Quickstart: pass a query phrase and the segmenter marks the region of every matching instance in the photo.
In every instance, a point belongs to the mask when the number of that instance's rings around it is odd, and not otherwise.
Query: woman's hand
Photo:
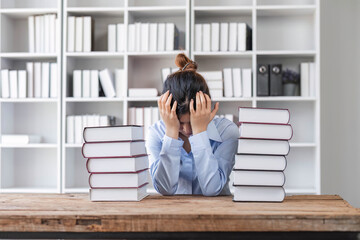
[[[175,100],[172,108],[170,108],[170,104],[172,99],[172,94],[169,95],[169,89],[167,92],[160,96],[159,101],[158,99],[158,104],[160,115],[164,123],[166,128],[166,132],[165,134],[169,137],[176,139],[178,139],[179,133],[180,123],[177,116],[176,111],[177,103]]]
[[[211,100],[209,96],[201,91],[199,91],[196,95],[196,112],[194,109],[194,101],[195,100],[191,99],[190,104],[190,120],[193,133],[193,135],[207,130],[207,126],[212,120],[215,116],[217,112],[219,107],[219,103],[218,102],[215,104],[215,108],[211,111]]]

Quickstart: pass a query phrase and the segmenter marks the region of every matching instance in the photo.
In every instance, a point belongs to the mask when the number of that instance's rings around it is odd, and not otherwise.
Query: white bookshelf
[[[1,34],[0,43],[0,69],[26,70],[26,62],[58,62],[58,73],[57,98],[48,98],[0,99],[0,135],[5,134],[29,134],[40,135],[42,138],[42,142],[38,144],[31,144],[23,145],[19,144],[9,145],[0,143],[0,192],[6,193],[21,192],[29,193],[38,192],[61,192],[61,177],[60,173],[61,153],[61,89],[60,84],[61,68],[61,42],[59,41],[56,47],[56,52],[52,53],[30,53],[28,47],[28,17],[33,15],[50,14],[56,14],[61,20],[61,0],[50,0],[46,1],[38,0],[0,0],[0,30]],[[59,24],[58,29],[62,28]]]
[[[156,106],[158,97],[152,98],[134,98],[126,96],[121,98],[73,98],[67,87],[72,84],[72,72],[76,69],[102,69],[107,68],[113,73],[116,68],[125,69],[126,87],[156,87],[160,93],[162,89],[161,74],[161,68],[168,67],[175,67],[175,56],[181,52],[190,53],[190,0],[182,0],[164,1],[127,0],[119,1],[99,1],[63,0],[63,22],[64,26],[63,45],[63,63],[62,128],[62,192],[66,193],[83,192],[88,192],[88,173],[85,167],[86,160],[81,155],[81,144],[66,144],[66,115],[103,114],[115,116],[117,124],[127,124],[127,108],[138,106]],[[124,38],[127,47],[127,31],[128,25],[136,22],[162,23],[169,22],[174,22],[180,32],[180,45],[184,51],[177,50],[168,52],[128,52],[126,47],[125,52],[107,52],[107,24],[124,23],[126,31]],[[68,16],[92,16],[95,25],[93,51],[84,53],[80,52],[66,52],[66,45],[67,33],[66,20]]]
[[[294,135],[290,143],[291,151],[288,157],[288,167],[285,172],[287,180],[285,187],[287,194],[320,194],[320,99],[319,0],[194,0],[45,0],[0,0],[0,64],[0,68],[25,69],[26,61],[43,61],[58,62],[60,81],[57,99],[0,99],[0,134],[16,133],[43,134],[45,141],[41,144],[20,145],[10,146],[0,144],[0,192],[52,192],[65,193],[88,192],[88,174],[85,167],[86,160],[81,155],[81,144],[66,144],[66,115],[98,114],[115,116],[118,124],[127,124],[127,110],[131,107],[156,106],[158,97],[152,98],[136,98],[127,96],[120,98],[73,98],[70,89],[73,70],[98,69],[107,68],[113,72],[116,68],[125,69],[126,89],[134,87],[155,87],[161,92],[162,86],[160,69],[167,67],[175,67],[175,56],[183,51],[199,64],[199,71],[221,70],[226,67],[252,68],[253,74],[253,98],[213,98],[221,103],[219,114],[232,113],[236,118],[238,106],[267,107],[282,107],[290,109]],[[174,22],[180,31],[180,46],[184,49],[168,52],[120,52],[111,53],[107,51],[107,24],[125,23],[125,43],[127,47],[127,33],[128,25],[136,22]],[[284,68],[296,68],[300,62],[313,61],[316,66],[316,97],[256,97],[256,67],[258,63],[281,63]],[[194,23],[246,22],[253,28],[253,50],[244,52],[194,52]],[[27,16],[45,13],[57,13],[63,32],[61,42],[56,53],[28,53]],[[94,25],[93,52],[67,52],[67,16],[92,16]],[[273,31],[284,33],[276,36]]]
[[[320,93],[319,89],[320,85],[319,64],[320,55],[319,48],[319,0],[294,0],[290,1],[280,0],[245,0],[241,1],[229,0],[224,1],[208,0],[192,0],[191,5],[191,56],[199,65],[199,71],[221,70],[226,67],[252,68],[252,75],[253,93],[251,98],[216,98],[212,100],[220,102],[219,114],[231,113],[238,116],[237,110],[239,106],[255,107],[288,108],[291,113],[291,123],[294,130],[294,136],[290,142],[291,150],[287,158],[288,164],[285,172],[286,178],[285,189],[287,194],[320,194]],[[299,71],[300,62],[315,62],[316,68],[316,96],[312,97],[290,96],[268,97],[256,97],[256,73],[258,63],[276,64],[281,63],[284,71],[287,68]],[[252,50],[244,52],[202,52],[194,51],[195,30],[195,23],[211,23],[213,22],[245,22],[252,27]]]

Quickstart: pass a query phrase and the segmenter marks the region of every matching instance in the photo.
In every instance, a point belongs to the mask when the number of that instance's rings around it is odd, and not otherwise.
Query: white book
[[[1,136],[1,143],[4,144],[10,144],[8,145],[17,144],[25,144],[36,143],[40,143],[41,141],[41,136],[37,135],[31,135],[13,134],[6,134]]]
[[[148,130],[152,123],[152,108],[150,107],[144,107],[144,137],[146,140]]]
[[[117,52],[124,52],[125,50],[125,32],[125,25],[120,23],[118,24],[117,25],[116,33],[117,35],[116,37],[117,41],[116,45],[117,49]]]
[[[87,118],[87,126],[89,127],[93,127],[97,126],[95,122],[95,115],[88,115]],[[84,130],[85,132],[85,129]]]
[[[158,40],[157,51],[165,51],[166,47],[164,46],[166,46],[165,42],[166,34],[166,27],[165,23],[159,23],[158,26]]]
[[[69,143],[75,143],[75,138],[74,134],[75,130],[75,117],[73,116],[67,116],[66,119],[66,125],[67,129],[66,134],[66,142]]]
[[[56,19],[56,15],[54,14],[50,14],[48,15],[49,25],[49,52],[54,53],[56,52],[56,34],[57,28]]]
[[[238,51],[244,51],[248,50],[246,48],[247,30],[247,26],[246,23],[238,23]]]
[[[41,40],[40,42],[41,36],[41,16],[35,16],[35,52],[40,52],[41,50]]]
[[[67,22],[67,51],[70,52],[74,52],[75,50],[75,17],[73,16],[69,16]]]
[[[111,52],[116,52],[117,49],[116,44],[117,41],[116,36],[116,26],[115,24],[111,24],[109,25],[108,26],[108,51]]]
[[[202,35],[203,39],[202,44],[202,51],[205,52],[209,52],[211,49],[211,25],[209,24],[203,24]]]
[[[87,142],[83,145],[82,150],[84,158],[90,158],[103,157],[101,158],[109,157],[132,156],[146,154],[145,145],[144,140],[139,140],[135,141],[128,141],[106,142],[107,143],[100,142]]]
[[[162,81],[165,82],[169,74],[170,76],[171,72],[171,68],[162,68],[161,72],[162,70]]]
[[[288,109],[262,108],[254,108],[240,107],[239,110],[239,122],[244,122],[263,123],[284,124],[288,124],[290,120],[290,113]]]
[[[40,16],[40,52],[45,52],[45,30],[46,32],[45,27],[45,15],[41,15],[43,16]]]
[[[200,51],[198,52],[202,51],[202,24],[195,24],[195,51]]]
[[[130,107],[128,110],[128,124],[131,125],[135,125],[136,123],[136,108],[134,107]]]
[[[227,97],[232,97],[234,96],[233,89],[232,68],[225,68],[223,69],[224,75],[224,96]]]
[[[135,25],[135,50],[136,52],[140,52],[141,50],[141,24],[140,22],[136,22]]]
[[[212,98],[216,97],[220,97],[219,98],[224,96],[223,93],[223,89],[209,89],[209,92]]]
[[[233,85],[234,97],[242,97],[242,86],[241,69],[239,68],[233,68],[232,71],[233,81]]]
[[[41,98],[42,96],[42,63],[40,62],[35,62],[34,65],[34,97],[37,98]]]
[[[141,23],[141,49],[140,47],[141,52],[148,52],[149,50],[149,23]]]
[[[247,123],[241,122],[239,128],[239,133],[241,138],[260,139],[265,139],[276,140],[274,139],[283,140],[289,140],[292,138],[293,134],[293,130],[290,124],[271,124],[251,123]]]
[[[115,188],[105,189],[99,188],[101,189],[90,189],[90,200],[93,201],[140,201],[143,199],[148,196],[147,189],[147,183],[143,186],[138,188]]]
[[[257,186],[283,186],[285,182],[285,176],[283,172],[284,171],[257,171],[239,170],[235,170],[233,171],[234,177],[234,185]]]
[[[92,46],[92,18],[89,16],[84,16],[83,19],[83,51],[86,52],[91,52]]]
[[[158,92],[156,88],[130,88],[129,87],[128,92],[129,97],[156,97],[158,94]]]
[[[211,51],[219,51],[220,47],[220,24],[218,23],[211,23]]]
[[[242,155],[236,154],[235,157],[235,162],[234,169],[243,170],[261,170],[280,171],[284,171],[286,167],[287,163],[286,158],[285,156],[281,156],[261,155]]]
[[[225,118],[233,122],[234,122],[234,115],[232,114],[225,114],[224,117]]]
[[[10,97],[13,98],[18,98],[18,71],[16,70],[10,70],[9,73],[10,89]]]
[[[243,93],[243,97],[251,97],[252,95],[252,82],[251,69],[242,69],[242,73]]]
[[[312,62],[310,63],[309,64],[309,94],[310,96],[315,97],[316,95],[316,69],[315,64],[316,63]]]
[[[135,124],[141,126],[145,125],[144,124],[144,108],[142,107],[137,107],[136,109]]]
[[[84,141],[83,134],[84,128],[88,127],[88,115],[82,115],[81,118],[82,122],[81,135],[82,136],[81,140],[82,144]]]
[[[93,173],[117,172],[134,172],[139,171],[145,169],[149,167],[149,163],[148,156],[146,155],[141,155],[137,156],[130,156],[114,158],[91,158],[87,160],[86,165],[88,172]]]
[[[309,63],[301,63],[300,76],[300,80],[301,96],[304,97],[308,97],[309,95]]]
[[[57,98],[58,94],[57,95],[58,85],[58,67],[57,63],[50,63],[50,97],[53,98]]]
[[[197,72],[202,75],[206,81],[216,81],[221,80],[223,79],[223,75],[222,71],[208,71],[204,72]]]
[[[250,154],[271,155],[286,155],[289,153],[290,149],[289,142],[285,140],[271,140],[249,139],[239,139],[238,142],[238,149],[237,153],[242,154]]]
[[[221,23],[220,26],[220,51],[228,51],[228,46],[229,24],[227,23]]]
[[[28,62],[26,63],[27,79],[27,97],[29,98],[33,98],[34,96],[34,63],[32,62]]]
[[[115,69],[115,79],[116,97],[125,97],[126,89],[126,84],[125,71],[122,69]]]
[[[7,69],[2,69],[1,72],[1,86],[2,94],[2,98],[9,98],[10,96],[10,89],[9,74],[9,70]]]
[[[18,73],[18,97],[21,98],[26,98],[27,94],[27,74],[25,70],[19,70]]]
[[[48,53],[49,52],[50,52],[50,31],[51,26],[50,23],[50,19],[49,14],[47,14],[43,16],[44,18],[44,52]]]
[[[90,96],[91,90],[91,81],[90,70],[83,70],[82,73],[82,97],[87,98],[91,97]]]
[[[82,96],[82,71],[80,70],[74,70],[73,73],[73,97],[76,98],[81,98]]]
[[[166,35],[165,39],[166,43],[165,44],[165,50],[167,51],[171,51],[175,50],[175,43],[176,31],[175,27],[176,28],[174,23],[166,23]]]
[[[35,17],[33,16],[29,16],[28,19],[28,33],[29,43],[28,41],[29,52],[33,53],[34,51],[35,53]]]
[[[50,94],[50,63],[48,62],[43,62],[42,65],[41,86],[42,91],[41,96],[43,98],[49,98]]]
[[[61,45],[61,32],[62,30],[60,28],[60,22],[59,18],[56,18],[55,21],[56,28],[55,35],[55,52],[56,52],[60,51]]]
[[[82,52],[83,50],[83,17],[76,17],[75,20],[75,51],[78,52]]]
[[[135,50],[135,39],[136,37],[135,24],[129,24],[128,27],[128,51],[130,52],[134,52]]]
[[[149,51],[154,52],[158,51],[157,50],[158,38],[158,24],[156,23],[150,23],[149,30]]]
[[[237,51],[237,34],[238,36],[237,32],[238,24],[236,23],[229,23],[229,51]]]
[[[148,182],[149,171],[147,170],[148,169],[137,172],[131,173],[124,172],[120,173],[91,173],[89,177],[89,184],[92,189],[97,188],[115,188],[134,187],[138,187]]]
[[[152,118],[151,125],[152,125],[159,121],[160,120],[159,111],[158,107],[152,107]]]
[[[284,200],[285,196],[286,195],[284,190],[283,187],[257,186],[235,186],[234,189],[234,194],[233,201],[248,202],[281,202]]]
[[[100,82],[105,94],[105,97],[112,98],[116,95],[114,86],[112,77],[110,72],[108,69],[104,69],[99,72]]]
[[[207,81],[208,88],[211,89],[223,89],[223,84],[222,80],[214,80],[212,81]]]
[[[103,115],[99,116],[99,126],[110,126],[110,117],[106,115]]]
[[[83,126],[82,127],[83,122],[82,120],[82,116],[74,116],[74,140],[75,142],[73,143],[82,143],[82,138],[83,140],[82,136]]]
[[[91,88],[90,86],[91,92],[90,96],[93,98],[98,98],[99,96],[99,71],[97,70],[91,70],[90,74],[91,82]]]

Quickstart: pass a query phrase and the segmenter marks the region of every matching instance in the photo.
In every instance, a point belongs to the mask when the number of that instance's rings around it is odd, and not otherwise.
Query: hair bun
[[[196,62],[193,61],[188,58],[184,53],[181,53],[176,56],[175,63],[180,69],[180,70],[185,71],[195,71],[197,70],[197,66]]]

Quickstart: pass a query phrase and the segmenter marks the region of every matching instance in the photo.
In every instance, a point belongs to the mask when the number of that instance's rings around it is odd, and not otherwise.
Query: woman
[[[226,119],[220,118],[214,118],[219,108],[218,102],[212,111],[211,100],[208,87],[203,77],[197,71],[197,64],[182,54],[178,54],[175,61],[180,70],[169,75],[164,83],[163,92],[158,101],[159,111],[162,119],[149,128],[146,146],[150,161],[150,171],[155,189],[162,195],[185,194],[201,194],[207,196],[226,195],[230,194],[228,183],[230,174],[234,163],[234,157],[237,149],[238,129],[234,123]]]

